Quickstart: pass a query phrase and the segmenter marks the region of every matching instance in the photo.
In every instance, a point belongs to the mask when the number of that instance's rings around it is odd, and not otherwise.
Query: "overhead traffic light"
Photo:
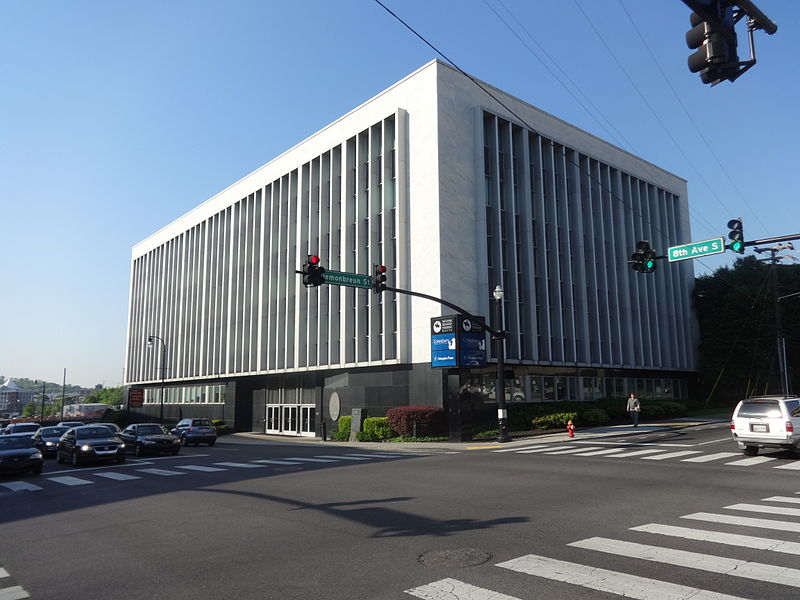
[[[374,265],[372,284],[372,288],[375,293],[379,293],[386,290],[386,274],[387,268],[383,265]]]
[[[708,16],[702,16],[694,12],[689,16],[692,27],[686,34],[686,43],[690,49],[697,49],[694,53],[689,56],[687,61],[689,69],[692,73],[700,73],[701,81],[706,84],[715,84],[726,79],[734,80],[738,76],[739,66],[739,60],[737,50],[737,40],[732,7],[723,7],[720,2],[714,2],[707,10]]]
[[[324,277],[325,269],[320,264],[321,260],[319,256],[315,255],[308,255],[306,263],[304,263],[302,271],[304,287],[316,287],[324,283],[325,283]]]
[[[742,219],[732,219],[727,224],[727,226],[730,230],[728,236],[731,241],[729,246],[731,250],[740,254],[744,253],[745,244],[744,240]]]
[[[656,269],[656,251],[650,247],[649,241],[638,241],[636,245],[636,251],[632,254],[629,262],[635,271],[647,273],[652,272]]]

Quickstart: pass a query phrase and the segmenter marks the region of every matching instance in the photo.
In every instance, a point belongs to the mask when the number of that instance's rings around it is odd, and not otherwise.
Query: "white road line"
[[[760,501],[765,501],[780,502],[787,503],[800,504],[800,498],[794,497],[776,496],[765,498]]]
[[[547,452],[546,454],[551,455],[568,454],[582,452],[586,451],[597,450],[597,447],[590,447],[588,448],[572,448],[564,450],[560,450],[551,452]]]
[[[349,453],[346,455],[351,456],[371,458],[401,458],[406,455],[400,454],[374,453],[374,454],[353,453]]]
[[[682,462],[695,462],[699,463],[722,459],[731,457],[739,455],[738,453],[732,452],[718,452],[720,453],[715,453],[686,459],[682,459]]]
[[[319,455],[318,458],[327,458],[337,460],[363,461],[368,459],[361,457],[350,456],[338,455]]]
[[[201,465],[179,465],[175,468],[185,469],[194,471],[205,472],[212,472],[225,471],[226,469]]]
[[[788,554],[800,555],[800,543],[760,537],[701,530],[653,523],[630,528],[633,531],[638,531],[694,540],[765,550]]]
[[[253,462],[268,464],[289,465],[298,465],[303,463],[292,461],[283,460],[267,459],[260,459],[252,461]]]
[[[621,452],[625,450],[624,448],[613,448],[611,449],[606,449],[578,454],[575,456],[589,456],[606,455]]]
[[[308,462],[323,463],[336,462],[337,460],[319,458],[307,457],[291,457],[287,460],[295,461]]]
[[[140,477],[132,475],[122,473],[112,472],[99,472],[94,474],[95,475],[109,479],[121,481],[128,480],[140,479]]]
[[[10,577],[7,571],[4,568],[0,567],[0,578]]]
[[[43,489],[42,487],[28,482],[22,481],[14,481],[0,484],[5,487],[14,492],[19,491],[34,491]]]
[[[662,452],[662,450],[658,449],[645,449],[643,450],[637,450],[630,452],[625,452],[620,454],[616,454],[609,457],[613,458],[617,458],[632,457]]]
[[[31,597],[21,586],[12,586],[5,588],[0,588],[0,600],[21,600]]]
[[[560,447],[551,445],[547,446],[536,448],[525,450],[521,450],[517,452],[521,454],[536,453],[549,451],[558,449]]]
[[[587,588],[638,600],[745,600],[738,597],[628,574],[534,555],[528,555],[495,565],[510,570],[548,579],[572,584]]]
[[[682,516],[681,518],[710,522],[743,526],[791,532],[800,533],[800,523],[748,517],[744,517],[711,513],[700,512]]]
[[[649,456],[643,457],[643,460],[662,460],[680,457],[681,456],[687,456],[693,454],[697,454],[701,451],[678,451],[676,452],[671,452],[663,454],[656,456]]]
[[[725,509],[746,511],[753,512],[760,512],[778,515],[793,516],[800,516],[800,509],[794,508],[778,507],[757,505],[753,504],[741,503],[724,507]]]
[[[546,447],[540,444],[539,445],[527,446],[521,446],[499,449],[495,450],[491,450],[491,452],[496,453],[513,452],[517,452],[523,450],[527,450],[539,448]]]
[[[713,440],[699,443],[697,445],[699,446],[717,443],[724,442],[730,442],[731,438],[729,437],[725,437],[727,438],[722,438],[717,440]]]
[[[405,591],[405,593],[415,596],[424,600],[520,600],[517,598],[482,588],[480,588],[451,578],[447,578]]]
[[[167,476],[182,475],[187,474],[182,472],[170,470],[154,468],[149,468],[145,469],[137,469],[137,472],[147,473],[150,474],[162,476]]]
[[[774,467],[774,468],[778,469],[795,470],[800,470],[800,461],[797,461],[790,463]]]
[[[776,459],[769,457],[754,457],[726,463],[724,464],[727,466],[750,466],[767,462],[771,461]]]
[[[241,468],[262,468],[266,465],[260,464],[245,463],[235,462],[218,462],[213,464],[224,467]]]
[[[631,449],[635,447],[646,447],[655,446],[667,448],[675,447],[676,448],[683,448],[694,447],[696,444],[680,443],[638,442],[623,442],[619,440],[611,441],[594,440],[590,442],[582,442],[601,445],[614,445],[622,448],[623,449]]]
[[[644,560],[737,577],[780,584],[800,588],[800,570],[796,569],[723,557],[629,542],[599,537],[594,537],[568,544],[569,546],[599,551],[615,555]]]
[[[69,486],[75,486],[82,485],[90,484],[94,483],[91,481],[70,476],[61,476],[57,477],[48,477],[47,480]]]

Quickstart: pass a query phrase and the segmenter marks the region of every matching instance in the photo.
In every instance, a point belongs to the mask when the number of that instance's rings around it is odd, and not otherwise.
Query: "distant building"
[[[32,401],[36,393],[31,391],[26,391],[19,387],[13,379],[9,379],[0,385],[0,416],[7,416],[19,413],[24,405]]]
[[[458,411],[465,389],[491,405],[496,367],[493,344],[487,339],[489,365],[438,369],[431,366],[432,318],[454,312],[435,302],[406,295],[328,284],[306,290],[297,272],[309,254],[319,255],[326,269],[371,276],[375,264],[388,267],[388,285],[442,298],[480,316],[491,317],[495,285],[502,285],[510,401],[590,400],[634,393],[649,399],[685,397],[696,366],[691,261],[660,265],[653,274],[635,273],[627,262],[638,240],[648,240],[658,252],[691,239],[686,181],[494,87],[476,83],[440,61],[432,61],[133,247],[125,383],[138,389],[130,410],[175,421],[180,415],[222,418],[239,430],[295,435],[319,435],[324,421],[330,430],[339,415],[364,407],[370,416],[382,416],[389,407],[421,403]]]

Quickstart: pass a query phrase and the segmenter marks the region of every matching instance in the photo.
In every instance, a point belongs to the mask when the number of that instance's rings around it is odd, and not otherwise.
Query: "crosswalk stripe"
[[[405,591],[405,593],[415,596],[424,600],[519,600],[518,598],[471,585],[451,578],[446,578],[434,582]]]
[[[187,469],[188,470],[204,472],[215,472],[227,470],[222,468],[199,465],[179,465],[175,468]]]
[[[795,470],[800,470],[800,461],[797,461],[790,463],[774,467],[774,468],[778,469]]]
[[[378,453],[369,454],[359,453],[349,453],[346,455],[351,456],[371,458],[401,458],[406,455],[400,454]]]
[[[257,460],[252,461],[254,462],[267,464],[290,465],[298,465],[303,463],[292,461],[284,460],[270,459],[261,459]]]
[[[631,530],[668,536],[735,546],[753,548],[788,554],[800,554],[800,543],[760,537],[701,530],[653,523],[630,528]]]
[[[516,452],[524,450],[537,449],[535,448],[547,447],[540,444],[536,445],[528,446],[507,447],[502,449],[492,450],[492,452],[500,453],[509,452]]]
[[[572,448],[563,450],[559,450],[551,452],[545,454],[552,455],[569,454],[600,449],[596,447],[589,447],[587,448]]]
[[[2,483],[1,485],[12,491],[34,491],[43,489],[42,487],[28,482],[22,481],[11,481],[13,482]]]
[[[524,454],[533,453],[545,452],[553,450],[557,450],[558,446],[554,446],[550,445],[551,446],[545,446],[537,448],[534,448],[526,450],[521,450],[516,453]]]
[[[21,600],[31,597],[21,586],[12,586],[5,588],[0,588],[0,600]]]
[[[132,475],[122,473],[114,472],[97,472],[96,475],[104,478],[121,481],[128,480],[140,479],[140,477]]]
[[[608,455],[613,453],[617,453],[621,452],[625,450],[625,448],[609,448],[611,449],[606,449],[589,452],[578,454],[575,456],[589,456]]]
[[[352,456],[336,455],[319,455],[319,458],[328,458],[336,460],[340,460],[361,461],[368,460],[367,458],[361,457]]]
[[[527,555],[495,565],[514,571],[557,581],[569,583],[586,588],[639,600],[746,600],[742,598],[686,586],[575,563],[568,562],[535,555]]]
[[[761,501],[765,501],[780,502],[787,503],[800,504],[800,498],[794,497],[776,496],[765,498]]]
[[[224,467],[243,468],[262,468],[265,466],[262,464],[243,463],[235,462],[218,462],[213,464]]]
[[[753,512],[760,512],[779,515],[794,516],[800,516],[800,509],[794,508],[767,506],[742,503],[724,507],[725,509],[746,511]]]
[[[771,461],[776,459],[769,457],[750,457],[752,458],[741,459],[741,460],[725,463],[726,466],[749,466]]]
[[[167,476],[182,475],[187,474],[182,472],[170,470],[154,468],[147,468],[145,469],[137,469],[138,472],[140,472],[162,476]]]
[[[632,457],[650,454],[664,452],[660,449],[645,449],[643,450],[637,450],[614,455],[610,458],[617,458]]]
[[[662,454],[655,456],[647,456],[643,457],[643,460],[663,460],[685,456],[699,453],[699,451],[678,451],[676,452],[671,452]]]
[[[748,517],[744,517],[711,513],[700,512],[682,516],[681,518],[725,524],[737,525],[758,528],[800,533],[800,523]]]
[[[784,567],[692,552],[599,537],[594,537],[567,544],[570,546],[603,552],[615,555],[661,563],[693,569],[760,581],[766,581],[794,587],[800,587],[800,570]]]
[[[731,457],[739,455],[738,453],[732,452],[718,452],[720,453],[715,453],[686,459],[682,459],[682,462],[695,462],[699,463],[722,459]]]
[[[69,486],[73,486],[84,485],[94,483],[91,481],[71,476],[60,476],[58,477],[48,477],[47,480]]]
[[[336,460],[319,458],[309,457],[291,457],[287,459],[293,461],[308,462],[325,463],[332,462],[336,462]]]

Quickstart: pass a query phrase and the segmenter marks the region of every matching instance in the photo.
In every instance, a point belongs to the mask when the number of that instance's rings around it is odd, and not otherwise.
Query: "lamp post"
[[[493,293],[493,298],[495,302],[495,310],[494,314],[495,328],[498,334],[491,336],[496,342],[497,372],[497,378],[495,394],[497,400],[499,433],[497,439],[498,442],[507,442],[511,440],[508,430],[507,411],[505,404],[505,384],[504,361],[504,341],[506,336],[506,332],[502,327],[502,304],[504,293],[501,286],[497,285]]]
[[[166,350],[166,345],[163,339],[158,336],[150,335],[148,338],[147,344],[148,348],[152,348],[154,340],[158,340],[161,344],[162,350],[160,365],[161,371],[160,408],[160,414],[159,423],[163,425],[164,395],[165,370]]]
[[[43,420],[44,416],[45,398],[45,388],[46,384],[44,381],[40,381],[36,380],[35,383],[41,383],[42,385],[42,390],[41,411],[40,420]],[[34,407],[34,413],[33,417],[35,418],[35,404]]]

